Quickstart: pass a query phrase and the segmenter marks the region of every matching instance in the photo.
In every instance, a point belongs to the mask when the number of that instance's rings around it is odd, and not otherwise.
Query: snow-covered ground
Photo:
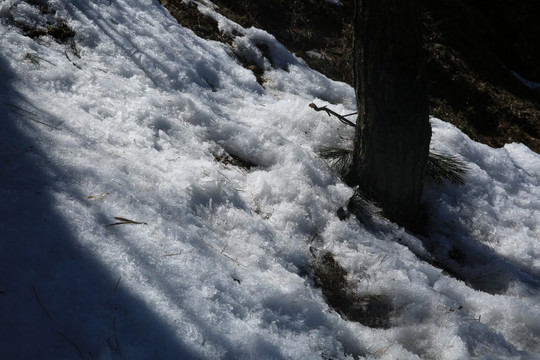
[[[379,217],[369,230],[353,218],[341,222],[335,214],[353,193],[314,152],[322,146],[345,146],[351,142],[351,129],[308,106],[311,101],[345,114],[355,110],[354,92],[348,85],[331,81],[285,50],[272,36],[258,29],[244,29],[215,13],[207,0],[201,9],[217,19],[223,31],[240,34],[231,46],[201,39],[179,25],[156,0],[50,0],[48,12],[28,1],[4,0],[0,5],[0,199],[0,359],[540,359],[540,156],[521,144],[509,144],[498,150],[472,141],[452,125],[433,118],[433,149],[458,156],[470,166],[464,186],[428,183],[425,194],[431,217],[429,237],[416,237]],[[310,275],[315,255],[331,251],[359,298],[386,298],[388,328],[371,328],[342,317],[328,305]],[[22,35],[21,25],[45,28],[55,21],[65,21],[75,32],[75,42],[57,43],[49,35],[33,39]],[[264,89],[251,71],[242,66],[232,53],[239,53],[266,68]],[[275,67],[265,58],[255,43],[267,44]]]

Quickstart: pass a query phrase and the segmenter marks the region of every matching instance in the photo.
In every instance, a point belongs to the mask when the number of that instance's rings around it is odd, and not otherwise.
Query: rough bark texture
[[[417,227],[421,217],[420,199],[422,194],[424,173],[428,155],[431,135],[428,113],[428,100],[424,76],[424,56],[422,46],[422,22],[419,2],[408,0],[356,0],[355,7],[354,69],[355,87],[359,114],[357,123],[353,161],[353,168],[349,180],[359,185],[363,195],[379,204],[389,219],[407,227]]]

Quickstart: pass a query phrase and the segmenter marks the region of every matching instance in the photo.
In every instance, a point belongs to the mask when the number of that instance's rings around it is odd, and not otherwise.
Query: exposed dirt
[[[353,286],[347,279],[347,273],[344,269],[335,259],[331,252],[323,252],[320,254],[313,253],[315,258],[312,277],[316,286],[320,288],[329,305],[344,318],[349,320],[358,322],[369,327],[386,329],[391,327],[391,320],[394,310],[389,298],[383,295],[360,295],[356,293]]]
[[[485,4],[480,0],[469,2],[454,0],[429,1],[424,0],[425,43],[431,114],[454,124],[474,139],[498,147],[510,142],[521,142],[540,154],[540,91],[528,88],[512,74],[513,70],[526,79],[540,83],[540,47],[536,37],[540,30],[540,3],[511,0],[495,0]],[[292,52],[305,60],[308,65],[333,79],[352,84],[352,30],[353,0],[342,0],[343,6],[332,5],[325,0],[272,0],[262,1],[212,0],[219,12],[245,27],[255,26],[271,33]],[[204,38],[230,43],[232,38],[220,33],[214,20],[199,13],[195,2],[185,3],[181,0],[161,0],[180,23]],[[264,70],[246,62],[245,66],[253,70],[261,84]]]
[[[217,153],[213,154],[215,160],[219,162],[225,166],[232,166],[237,168],[244,172],[247,172],[254,168],[258,167],[256,164],[240,156],[230,153],[224,151],[221,153]]]
[[[498,0],[485,5],[480,1],[467,3],[455,0],[447,0],[439,2],[425,1],[425,47],[428,53],[428,76],[432,114],[453,123],[474,139],[497,147],[509,142],[521,142],[540,153],[540,92],[530,89],[515,77],[511,71],[515,71],[532,81],[540,82],[540,50],[535,34],[540,32],[540,25],[534,15],[533,5],[528,7],[511,0]],[[540,14],[540,7],[536,4],[536,14]]]
[[[158,0],[181,25],[190,29],[198,36],[204,39],[218,41],[231,44],[232,38],[224,34],[219,31],[217,21],[210,17],[199,12],[198,7],[196,2],[185,2],[181,0]]]
[[[25,36],[35,39],[44,36],[49,36],[61,43],[67,43],[68,41],[73,39],[76,34],[67,24],[65,20],[57,18],[55,15],[56,9],[50,5],[46,0],[27,0],[21,2],[25,2],[29,5],[37,9],[41,15],[41,17],[37,23],[33,23],[16,20],[13,14],[20,2],[15,2],[10,8],[7,13],[6,20],[22,30]]]

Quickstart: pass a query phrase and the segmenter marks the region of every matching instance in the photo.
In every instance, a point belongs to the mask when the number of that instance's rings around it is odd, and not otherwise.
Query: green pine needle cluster
[[[352,149],[331,147],[325,147],[318,150],[317,154],[328,163],[329,167],[343,178],[347,175],[352,165]]]
[[[436,152],[431,150],[428,159],[426,166],[426,178],[438,183],[442,183],[448,181],[457,186],[463,185],[465,182],[464,177],[468,169],[467,165],[456,157],[449,155]],[[365,199],[357,189],[349,200],[347,206],[338,210],[338,216],[343,220],[353,214],[361,223],[368,227],[373,226],[373,218],[382,213],[381,209],[371,202]],[[338,174],[344,180],[352,167],[352,149],[331,147],[326,147],[318,150],[317,152],[320,157],[326,161],[330,168]]]
[[[468,170],[467,165],[456,157],[451,155],[444,154],[431,150],[428,159],[426,166],[426,177],[437,183],[442,183],[446,180],[457,186],[465,184],[464,177]],[[318,155],[327,162],[331,169],[344,178],[350,170],[352,165],[352,149],[332,147],[324,147],[317,151]]]
[[[464,177],[468,169],[467,165],[456,157],[431,151],[428,160],[426,170],[426,177],[437,183],[443,183],[446,179],[457,186],[465,184]]]
[[[373,227],[374,224],[373,219],[377,216],[382,215],[382,209],[378,207],[373,203],[365,199],[362,195],[359,190],[356,190],[349,200],[347,205],[347,209],[349,213],[355,215],[358,220],[363,224],[368,227]]]

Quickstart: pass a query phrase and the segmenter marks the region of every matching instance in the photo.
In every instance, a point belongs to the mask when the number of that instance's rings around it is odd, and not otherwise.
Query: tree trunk
[[[355,0],[354,74],[358,113],[353,158],[353,167],[348,179],[358,185],[363,195],[381,206],[386,217],[399,224],[411,228],[417,227],[421,218],[421,200],[425,167],[428,158],[431,135],[428,112],[428,100],[424,76],[424,57],[422,45],[422,26],[419,0]]]

